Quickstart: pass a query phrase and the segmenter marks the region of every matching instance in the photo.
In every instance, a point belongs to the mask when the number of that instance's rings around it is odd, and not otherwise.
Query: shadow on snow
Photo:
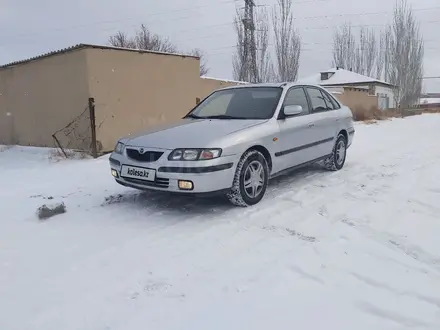
[[[225,196],[204,197],[198,197],[175,194],[159,191],[142,191],[130,190],[120,194],[107,196],[102,204],[103,207],[116,204],[129,206],[136,210],[147,210],[150,212],[165,212],[172,215],[202,215],[210,214],[217,216],[229,211],[240,209],[231,205]],[[318,165],[314,164],[297,170],[292,171],[270,180],[265,196],[261,203],[269,202],[277,198],[278,195],[290,191],[298,185],[304,186],[308,184],[312,178],[320,178],[330,173]]]

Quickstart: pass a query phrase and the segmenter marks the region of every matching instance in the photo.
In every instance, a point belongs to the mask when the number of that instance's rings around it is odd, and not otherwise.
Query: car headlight
[[[176,149],[172,151],[168,158],[169,160],[178,161],[186,161],[207,160],[214,159],[220,157],[222,150],[217,148],[212,149]]]
[[[116,145],[115,149],[114,150],[115,153],[122,154],[125,146],[123,143],[119,142]]]

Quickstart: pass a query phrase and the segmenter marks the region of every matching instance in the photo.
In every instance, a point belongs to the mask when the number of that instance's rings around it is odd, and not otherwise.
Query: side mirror
[[[284,115],[287,116],[292,116],[300,114],[304,111],[303,110],[302,106],[298,105],[289,105],[284,107]]]

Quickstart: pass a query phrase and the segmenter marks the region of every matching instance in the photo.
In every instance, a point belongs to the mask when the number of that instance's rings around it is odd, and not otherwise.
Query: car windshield
[[[244,87],[217,91],[212,94],[203,101],[185,117],[197,118],[222,119],[268,119],[272,117],[279,101],[282,92],[282,88],[276,87]]]

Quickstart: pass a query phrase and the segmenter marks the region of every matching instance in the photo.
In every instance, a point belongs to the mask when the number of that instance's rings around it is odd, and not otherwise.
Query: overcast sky
[[[245,0],[77,0],[73,1],[53,0],[0,0],[0,63],[5,63],[26,58],[79,43],[107,44],[108,37],[119,30],[133,33],[138,25],[144,23],[154,32],[167,36],[184,51],[197,47],[203,49],[207,54],[210,71],[209,76],[221,78],[232,78],[231,56],[234,50],[235,38],[232,23],[236,7],[242,7]],[[329,68],[331,61],[331,46],[333,28],[349,20],[356,26],[364,24],[380,29],[392,19],[392,11],[395,0],[294,0],[294,13],[296,26],[301,35],[303,43],[303,51],[301,57],[300,76],[306,76]],[[425,41],[425,76],[440,76],[440,0],[409,0],[421,25]],[[440,79],[425,80],[428,92],[440,92]],[[257,4],[266,6],[270,11],[277,0],[256,0]]]

